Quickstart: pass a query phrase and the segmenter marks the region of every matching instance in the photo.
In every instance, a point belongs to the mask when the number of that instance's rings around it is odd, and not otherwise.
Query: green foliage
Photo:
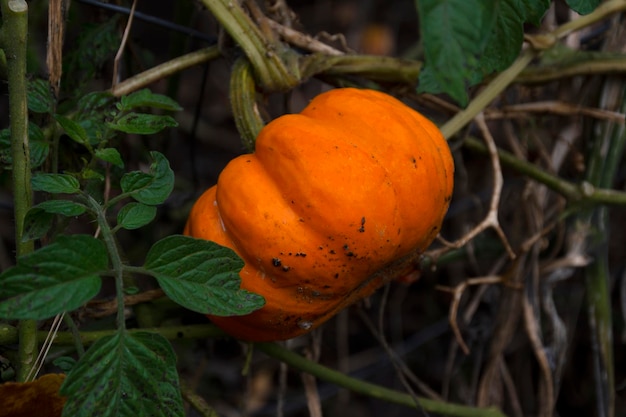
[[[28,319],[43,320],[62,312],[75,310],[98,293],[102,282],[98,275],[106,270],[108,262],[106,249],[101,241],[86,235],[75,235],[73,236],[59,236],[55,242],[19,259],[15,267],[10,268],[0,275],[0,282],[2,286],[2,299],[0,303],[0,317],[8,319]]]
[[[57,314],[75,311],[99,293],[103,279],[114,279],[117,288],[118,316],[116,334],[97,341],[72,368],[62,390],[69,397],[63,415],[160,416],[179,416],[183,414],[174,354],[168,342],[156,333],[127,333],[124,312],[124,295],[135,290],[134,285],[125,285],[124,275],[141,274],[153,276],[172,300],[194,311],[219,314],[246,314],[264,305],[264,298],[240,289],[239,271],[244,264],[232,250],[183,236],[173,236],[157,242],[149,252],[144,267],[130,267],[122,262],[115,236],[120,229],[133,230],[146,226],[157,217],[157,206],[165,202],[174,188],[174,173],[164,155],[156,151],[150,152],[151,163],[148,170],[124,172],[125,163],[113,141],[122,133],[150,135],[178,124],[170,115],[148,113],[178,111],[181,107],[168,97],[144,89],[116,101],[109,93],[95,92],[57,106],[45,81],[35,80],[30,83],[29,104],[31,114],[47,114],[51,125],[42,129],[31,122],[32,148],[37,167],[56,155],[81,154],[79,159],[57,161],[64,166],[63,173],[37,172],[32,176],[32,189],[48,199],[33,206],[25,216],[23,240],[46,238],[53,242],[17,260],[17,265],[0,274],[0,318],[45,320]],[[58,234],[64,224],[80,215],[93,219],[100,236]],[[9,169],[11,163],[9,130],[0,131],[0,156]],[[118,193],[104,203],[105,178]],[[72,146],[72,152],[63,152],[57,139],[64,134],[70,139],[64,146]],[[50,153],[51,144],[58,148]]]
[[[150,152],[154,161],[151,165],[149,174],[139,171],[129,172],[122,177],[120,184],[123,192],[139,202],[150,205],[162,204],[174,188],[174,174],[169,165],[169,163],[163,155],[157,152]]]
[[[199,313],[227,316],[248,314],[264,306],[264,299],[260,296],[240,289],[240,279],[238,274],[244,264],[232,250],[211,242],[183,236],[169,236],[156,243],[148,253],[145,268],[156,277],[161,287],[171,299],[184,306]]]
[[[600,4],[600,0],[566,0],[567,4],[575,11],[580,14],[583,15],[590,13]]]
[[[63,411],[63,416],[83,417],[98,415],[102,417],[135,416],[167,417],[184,415],[175,364],[176,360],[175,355],[168,341],[158,334],[146,332],[129,333],[125,331],[120,331],[112,336],[103,337],[93,344],[82,359],[74,366],[61,387],[61,394],[69,397]]]
[[[539,25],[550,4],[550,0],[415,0],[420,22],[420,30],[425,58],[425,66],[419,77],[418,92],[445,93],[463,106],[468,103],[468,87],[480,83],[486,75],[503,70],[508,67],[519,54],[523,41],[525,23]],[[569,0],[568,5],[580,13],[589,13],[599,5],[599,0]]]

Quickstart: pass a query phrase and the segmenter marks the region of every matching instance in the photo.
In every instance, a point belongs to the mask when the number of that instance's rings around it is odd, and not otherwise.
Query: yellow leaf
[[[0,385],[0,417],[60,417],[66,400],[66,398],[59,395],[59,389],[65,378],[65,374],[47,374],[32,382],[26,383],[8,382]]]

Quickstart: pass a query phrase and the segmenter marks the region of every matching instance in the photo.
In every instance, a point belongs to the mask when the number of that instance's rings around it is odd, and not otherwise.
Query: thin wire
[[[53,320],[50,331],[49,331],[36,359],[35,364],[31,369],[26,379],[27,382],[35,380],[42,367],[45,362],[45,359],[48,353],[57,334],[59,328],[62,322],[65,313],[61,313],[56,315]]]
[[[211,45],[216,44],[217,42],[217,37],[209,35],[197,30],[191,29],[185,26],[181,25],[141,12],[134,11],[134,18],[163,27],[167,28],[171,30],[183,33],[192,37],[206,42]],[[131,11],[128,8],[95,0],[78,0],[78,2],[98,7],[107,10],[123,14],[130,15]]]

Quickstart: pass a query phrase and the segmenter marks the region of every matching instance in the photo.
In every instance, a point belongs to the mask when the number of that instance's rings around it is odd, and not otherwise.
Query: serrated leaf
[[[30,152],[31,168],[33,169],[37,168],[43,164],[47,158],[49,153],[49,144],[46,140],[43,132],[36,123],[29,122],[29,142]]]
[[[567,5],[578,13],[582,15],[589,14],[597,8],[601,1],[599,0],[566,0]]]
[[[106,148],[102,149],[95,149],[95,156],[100,159],[107,162],[119,167],[124,167],[124,163],[118,150],[114,148]]]
[[[80,124],[62,115],[56,114],[55,113],[54,118],[58,122],[69,137],[76,142],[86,146],[90,145],[90,141],[86,131]]]
[[[141,107],[146,107],[157,108],[170,111],[178,111],[182,110],[179,104],[174,100],[164,95],[154,93],[147,89],[143,89],[122,97],[118,106],[118,110],[125,112]]]
[[[175,302],[189,309],[200,313],[222,316],[244,315],[261,308],[265,302],[262,296],[240,289],[239,272],[245,263],[230,249],[209,241],[174,235],[164,238],[153,245],[146,258],[145,268],[153,274],[166,294]]]
[[[61,235],[55,242],[19,259],[16,266],[8,269],[0,275],[0,285],[2,289],[0,305],[0,317],[7,319],[26,319],[43,320],[62,312],[75,310],[98,293],[101,286],[100,274],[108,269],[108,255],[103,242],[87,235],[79,235],[65,236]]]
[[[104,91],[95,91],[97,92],[92,92],[85,95],[79,99],[76,107],[79,109],[79,114],[83,115],[87,113],[97,112],[101,114],[105,108],[109,107],[114,102],[114,96],[110,92]]]
[[[54,105],[54,100],[48,81],[41,79],[36,79],[28,82],[27,93],[28,109],[36,113],[47,113],[51,112]]]
[[[425,70],[428,75],[421,75],[419,92],[426,91],[421,84],[422,77],[430,77],[430,81],[425,85],[430,87],[434,78],[442,90],[463,105],[467,103],[467,81],[471,73],[478,66],[476,56],[480,53],[494,22],[493,6],[481,0],[419,0],[417,4],[420,21],[420,25],[425,54]]]
[[[59,174],[39,173],[32,176],[32,186],[34,191],[43,191],[51,193],[55,193],[74,194],[80,192],[80,182],[74,177],[67,174]]]
[[[507,68],[518,55],[523,41],[523,24],[529,22],[538,25],[550,4],[549,0],[420,0],[416,2],[420,16],[422,37],[425,49],[426,61],[424,70],[420,74],[418,92],[445,92],[462,105],[467,101],[466,87],[480,83],[487,74]]]
[[[157,115],[132,112],[123,116],[114,122],[107,124],[110,128],[127,133],[147,135],[157,133],[168,127],[175,127],[179,125],[171,116],[163,115]]]
[[[131,417],[140,416],[163,417],[183,417],[184,413],[177,372],[175,355],[168,341],[157,333],[141,332],[131,333],[121,330],[112,336],[107,336],[97,340],[69,373],[60,390],[60,394],[68,397],[62,416],[81,417]]]
[[[22,238],[23,242],[43,237],[51,228],[54,220],[54,215],[41,209],[32,208],[27,213],[24,219],[24,230]]]
[[[62,356],[55,359],[54,359],[52,363],[57,367],[60,368],[62,372],[68,373],[74,367],[77,362],[73,357],[66,356]]]
[[[539,26],[543,17],[549,8],[551,4],[551,0],[523,0],[524,10],[524,21],[529,22],[536,26]]]
[[[41,129],[36,124],[29,122],[28,134],[29,138],[29,147],[31,164],[31,168],[35,169],[42,165],[48,157],[49,151],[49,145]],[[0,131],[0,154],[1,162],[11,166],[12,162],[10,129],[4,129]]]
[[[35,209],[39,209],[44,211],[48,213],[57,214],[70,217],[78,216],[86,212],[87,208],[85,205],[73,201],[67,200],[48,200],[34,206],[31,210]]]
[[[155,218],[157,211],[156,207],[138,203],[132,202],[127,204],[118,212],[117,219],[118,225],[128,230],[136,229],[150,223]]]
[[[165,156],[158,152],[152,150],[151,155],[154,161],[151,165],[149,174],[139,171],[135,171],[125,174],[120,181],[121,188],[124,193],[129,193],[131,197],[141,203],[149,205],[155,205],[160,204],[165,201],[173,189],[174,185],[174,174]]]

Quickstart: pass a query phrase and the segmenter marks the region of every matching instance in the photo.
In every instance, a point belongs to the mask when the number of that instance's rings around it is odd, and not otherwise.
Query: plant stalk
[[[267,39],[259,28],[245,12],[237,1],[227,0],[202,0],[202,2],[212,13],[228,33],[242,49],[249,60],[254,70],[259,88],[265,91],[286,91],[297,85],[300,81],[298,66],[298,57],[296,53],[275,39]]]
[[[107,248],[113,271],[115,283],[117,304],[117,314],[116,321],[118,330],[126,330],[124,292],[124,266],[119,252],[117,246],[114,235],[107,221],[105,210],[93,197],[85,194],[85,199],[89,207],[96,215],[96,219],[104,242]]]
[[[3,47],[7,62],[12,165],[14,205],[16,254],[18,258],[34,251],[34,243],[30,241],[23,241],[24,218],[32,205],[31,170],[28,131],[27,81],[26,72],[28,21],[28,6],[25,0],[2,0],[1,8],[3,21],[2,34]],[[22,320],[19,324],[19,368],[17,372],[18,381],[25,382],[35,363],[37,355],[36,329],[36,320]]]

